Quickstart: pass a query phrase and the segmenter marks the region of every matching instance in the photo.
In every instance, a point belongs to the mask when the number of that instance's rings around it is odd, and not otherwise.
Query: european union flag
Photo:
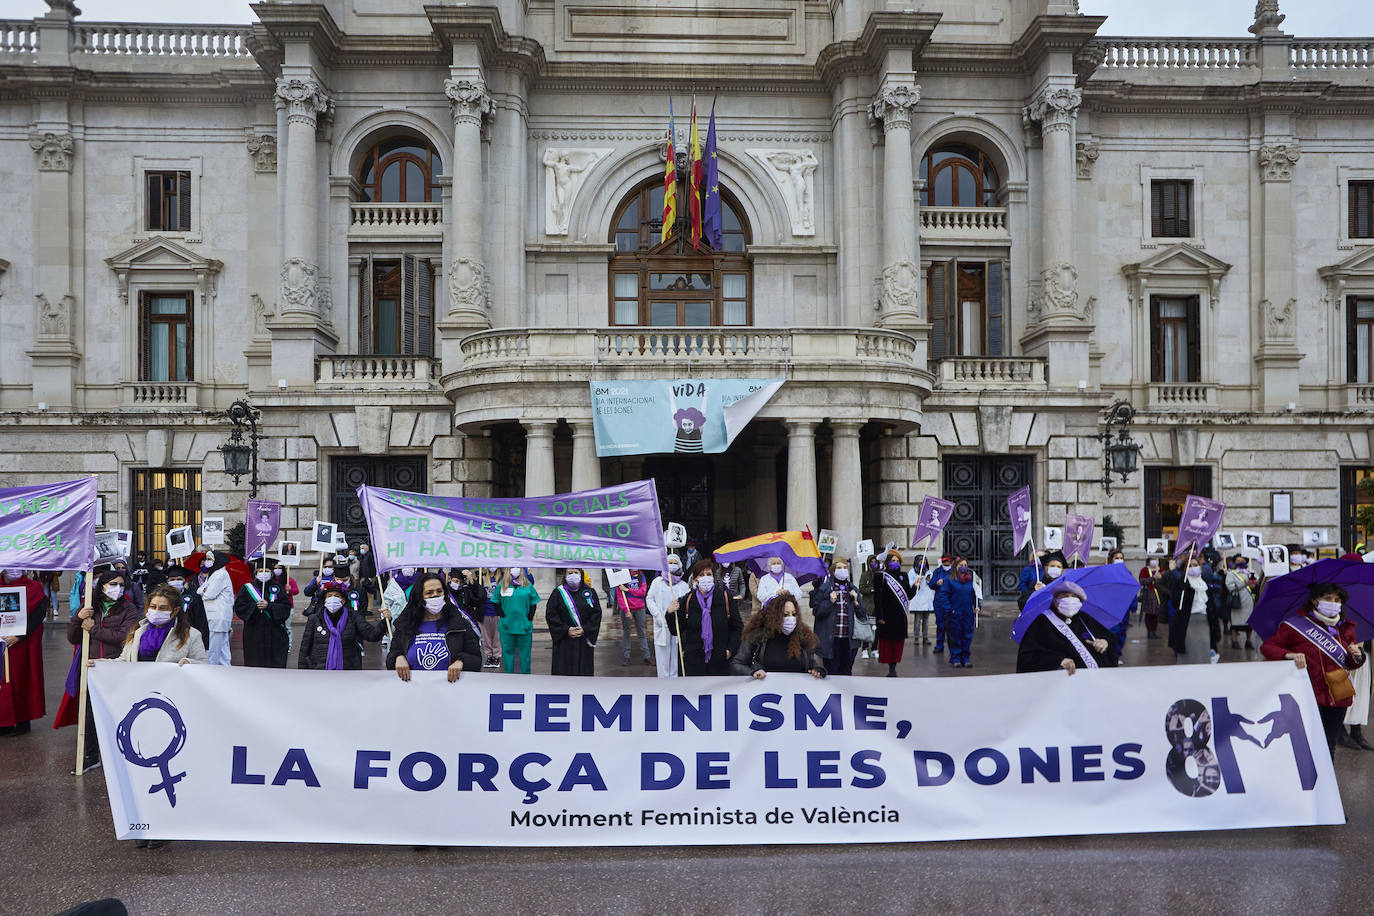
[[[718,251],[723,247],[722,211],[718,171],[716,128],[713,101],[704,153],[704,189],[703,232],[705,239],[712,249]]]

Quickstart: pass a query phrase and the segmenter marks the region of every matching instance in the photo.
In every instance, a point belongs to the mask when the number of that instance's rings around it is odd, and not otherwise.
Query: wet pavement
[[[70,777],[76,730],[50,728],[71,656],[59,621],[50,627],[44,645],[49,716],[24,737],[0,739],[0,769],[7,854],[0,870],[0,914],[51,914],[85,900],[111,896],[123,899],[133,914],[198,913],[311,914],[399,912],[448,913],[766,914],[847,912],[864,913],[1326,913],[1366,904],[1374,879],[1374,752],[1337,751],[1336,768],[1349,825],[1332,827],[855,846],[801,846],[536,849],[424,849],[378,846],[178,842],[153,851],[115,840],[102,771]],[[1014,647],[1008,637],[1012,607],[983,622],[975,634],[972,670],[955,670],[926,646],[914,654],[909,641],[899,675],[968,677],[1014,671]],[[598,673],[611,676],[653,676],[633,646],[630,666],[622,666],[618,623],[604,630],[597,649]],[[1127,665],[1172,664],[1172,652],[1135,624],[1124,657]],[[550,644],[546,632],[536,634],[533,668],[547,674]],[[882,675],[886,666],[860,659],[855,675]],[[1235,652],[1223,640],[1223,662],[1256,659],[1257,653]],[[366,667],[381,667],[380,651],[369,645]]]

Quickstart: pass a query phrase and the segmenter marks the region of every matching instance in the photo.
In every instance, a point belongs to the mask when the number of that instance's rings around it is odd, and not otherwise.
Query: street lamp
[[[258,485],[258,441],[263,437],[259,435],[257,424],[259,412],[245,400],[240,399],[232,403],[226,414],[233,425],[233,429],[229,440],[218,448],[223,454],[225,472],[238,484],[243,476],[250,476],[250,498],[256,498]],[[246,425],[249,433],[246,442],[243,433]]]
[[[1135,417],[1135,410],[1129,402],[1123,399],[1115,402],[1106,410],[1104,416],[1105,430],[1097,436],[1103,447],[1103,476],[1101,482],[1106,493],[1110,495],[1112,474],[1119,475],[1123,484],[1137,469],[1141,445],[1130,438],[1129,429]],[[1115,440],[1113,436],[1113,428],[1117,430]]]

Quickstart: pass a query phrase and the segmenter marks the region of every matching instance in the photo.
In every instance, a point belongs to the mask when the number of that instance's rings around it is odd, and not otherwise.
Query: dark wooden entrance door
[[[330,521],[336,522],[346,534],[350,543],[367,538],[366,522],[356,494],[357,488],[363,484],[424,493],[427,485],[426,456],[397,456],[379,457],[339,456],[331,459],[331,475]]]
[[[686,528],[688,536],[704,547],[713,530],[713,500],[714,478],[712,460],[706,457],[655,457],[644,460],[643,477],[655,479],[663,523],[678,522]]]
[[[982,579],[985,599],[1015,597],[1019,574],[1027,559],[1025,553],[1012,555],[1013,537],[1006,502],[1010,494],[1031,483],[1032,466],[1030,457],[992,456],[949,456],[944,459],[944,496],[956,504],[955,514],[945,530],[945,553],[967,557],[970,565]]]

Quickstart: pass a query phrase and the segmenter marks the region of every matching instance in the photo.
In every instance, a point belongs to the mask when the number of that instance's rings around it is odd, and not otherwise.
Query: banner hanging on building
[[[671,680],[518,676],[472,672],[451,685],[441,673],[417,672],[404,684],[391,672],[332,672],[99,662],[90,674],[92,700],[117,838],[495,846],[703,845],[886,842],[1074,834],[1194,830],[1344,823],[1343,811],[1308,675],[1289,664],[1267,662],[950,678],[816,680],[805,675]],[[319,709],[347,709],[348,716],[319,716]]]
[[[89,569],[95,562],[95,533],[97,509],[97,485],[94,476],[76,480],[53,484],[0,488],[0,567],[24,570],[49,571]]]
[[[674,380],[626,380],[590,382],[594,432],[598,457],[667,453],[699,454],[723,452],[782,385],[783,379],[682,379]]]
[[[666,552],[655,483],[652,479],[604,488],[543,497],[503,498],[450,497],[365,486],[356,491],[364,512],[379,573],[407,567],[524,566],[534,568],[569,567],[652,569],[666,572]]]

